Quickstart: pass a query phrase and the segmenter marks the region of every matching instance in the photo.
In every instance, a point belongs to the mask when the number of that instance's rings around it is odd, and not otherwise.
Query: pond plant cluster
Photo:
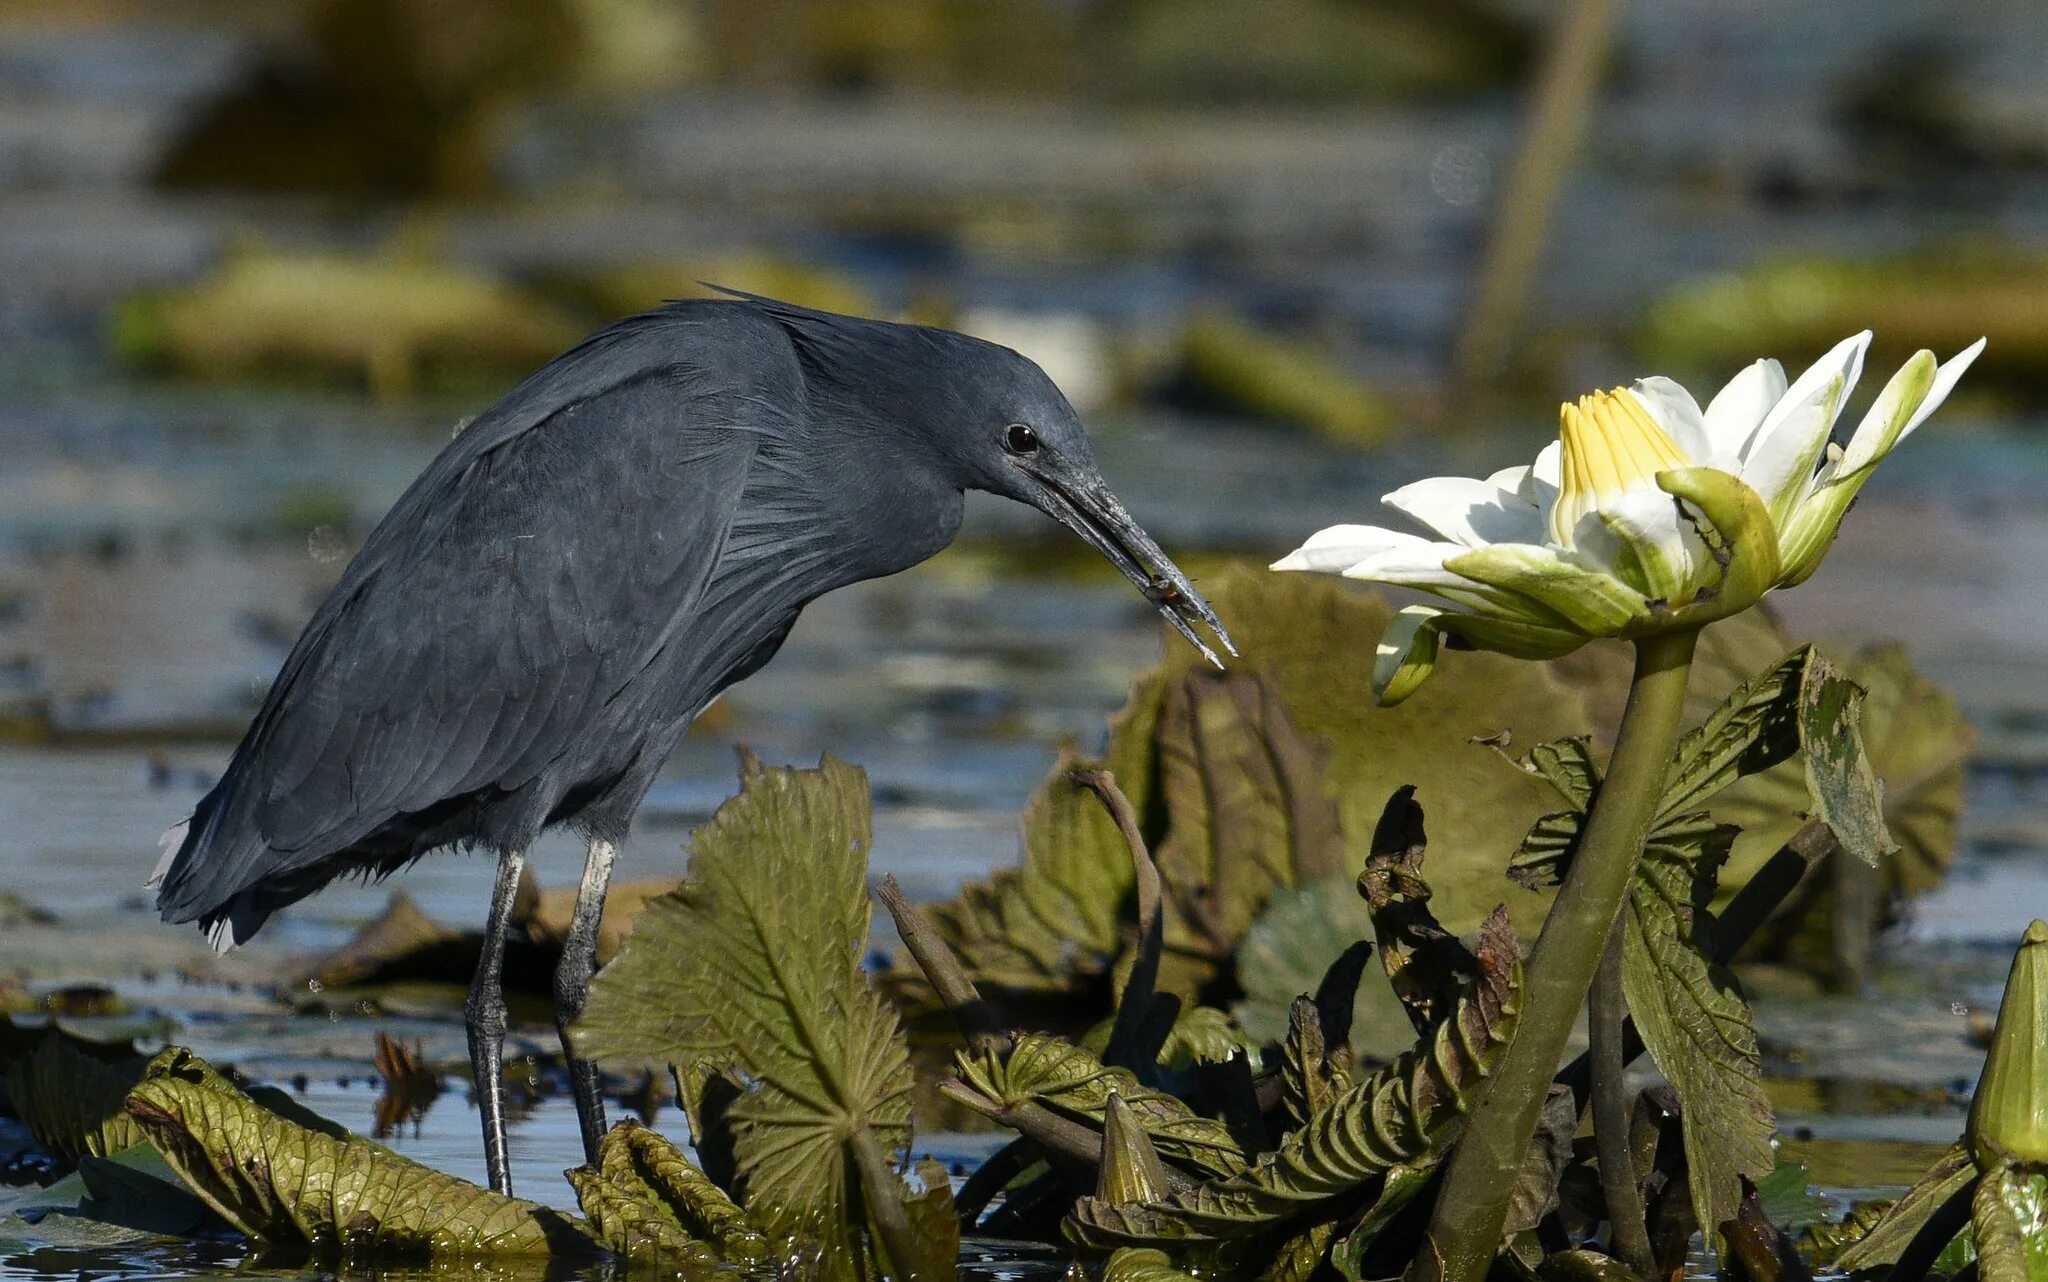
[[[2048,923],[2021,942],[1968,1125],[1954,1149],[1903,1196],[1820,1224],[1804,1169],[1778,1162],[1754,1019],[1731,963],[1762,954],[1855,984],[1869,930],[1943,868],[1952,850],[1967,735],[1954,708],[1890,650],[1844,658],[1786,641],[1756,600],[1811,573],[1862,478],[1943,396],[1962,366],[1915,357],[1844,448],[1828,440],[1863,350],[1856,339],[1796,382],[1761,362],[1703,412],[1674,384],[1640,384],[1567,408],[1561,450],[1484,482],[1433,481],[1393,496],[1447,542],[1355,525],[1323,532],[1284,564],[1434,590],[1455,609],[1394,608],[1369,590],[1243,567],[1218,577],[1212,598],[1246,655],[1226,672],[1177,653],[1136,685],[1100,759],[1062,758],[1022,817],[1023,861],[939,905],[917,906],[883,880],[902,955],[870,969],[870,800],[863,772],[828,756],[816,769],[768,768],[743,754],[740,792],[694,835],[690,876],[643,906],[572,1033],[585,1056],[669,1075],[689,1124],[689,1148],[633,1120],[612,1129],[595,1164],[570,1171],[580,1216],[496,1194],[420,1165],[173,1047],[148,1057],[52,1031],[22,1036],[6,1081],[9,1105],[83,1185],[61,1228],[85,1240],[139,1240],[233,1230],[264,1264],[473,1266],[518,1261],[688,1276],[731,1270],[827,1279],[953,1277],[965,1238],[1053,1247],[1084,1277],[1570,1281],[1680,1276],[1704,1244],[1730,1278],[1805,1279],[1814,1267],[1889,1278],[2048,1279]],[[914,1162],[913,1119],[1001,1127],[1013,1136],[957,1186],[935,1161]],[[1646,1055],[1662,1080],[1641,1090],[1627,1069]],[[1589,1045],[1566,1054],[1581,1010]]]

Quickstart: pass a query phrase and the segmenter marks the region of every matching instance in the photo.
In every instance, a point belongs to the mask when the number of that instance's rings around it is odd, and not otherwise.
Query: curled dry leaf
[[[1067,1235],[1079,1244],[1099,1248],[1223,1241],[1260,1234],[1315,1212],[1400,1168],[1425,1167],[1439,1158],[1518,1025],[1522,965],[1518,942],[1504,907],[1486,921],[1475,954],[1479,971],[1448,1017],[1422,1042],[1383,1069],[1339,1095],[1280,1145],[1242,1172],[1158,1202],[1115,1205],[1084,1197],[1066,1222]]]
[[[767,1239],[752,1227],[743,1210],[700,1170],[683,1151],[656,1132],[629,1119],[616,1125],[602,1140],[597,1168],[586,1166],[566,1171],[596,1237],[608,1250],[636,1263],[688,1264],[759,1259],[767,1254]]]
[[[500,1195],[400,1156],[366,1139],[334,1137],[297,1125],[259,1106],[195,1059],[143,1082],[128,1096],[127,1111],[188,1187],[249,1240],[259,1256],[280,1262],[489,1257],[593,1254],[596,1246],[579,1223],[538,1204]]]

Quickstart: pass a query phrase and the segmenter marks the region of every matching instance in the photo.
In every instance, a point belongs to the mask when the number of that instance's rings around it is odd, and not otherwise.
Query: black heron
[[[544,829],[565,823],[588,841],[587,861],[554,986],[558,1028],[565,1032],[584,1006],[614,853],[655,774],[692,719],[723,691],[769,661],[807,603],[832,589],[907,569],[945,548],[961,526],[965,490],[987,490],[1044,510],[1096,547],[1212,662],[1196,623],[1230,646],[1215,613],[1105,486],[1075,411],[1036,364],[1008,349],[949,331],[824,313],[747,295],[672,304],[612,325],[550,362],[456,436],[380,522],[299,637],[222,777],[167,839],[156,901],[164,921],[201,924],[220,949],[248,940],[271,914],[346,874],[378,879],[441,847],[487,847],[498,863],[483,949],[465,1012],[492,1187],[509,1190],[501,1079],[505,1011],[500,974],[509,915],[528,847]],[[582,1141],[592,1161],[606,1125],[595,1065],[569,1058]]]

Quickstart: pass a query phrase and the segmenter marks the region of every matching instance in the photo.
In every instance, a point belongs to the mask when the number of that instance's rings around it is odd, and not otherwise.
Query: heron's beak
[[[1193,586],[1187,577],[1134,521],[1113,494],[1099,483],[1073,487],[1034,467],[1026,471],[1040,486],[1044,509],[1094,547],[1139,588],[1170,624],[1220,670],[1223,662],[1195,630],[1195,623],[1206,625],[1229,654],[1238,654],[1214,609]]]

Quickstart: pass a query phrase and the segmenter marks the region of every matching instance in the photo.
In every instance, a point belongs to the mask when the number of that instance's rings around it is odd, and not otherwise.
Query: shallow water
[[[57,914],[60,925],[0,931],[0,970],[111,981],[148,1029],[287,1089],[351,1128],[369,1130],[377,1092],[367,1079],[375,1031],[421,1042],[430,1063],[460,1068],[464,1040],[446,1005],[413,1016],[291,1015],[254,991],[174,978],[205,955],[196,934],[159,926],[140,891],[161,831],[181,817],[220,765],[299,625],[353,543],[476,403],[381,408],[347,396],[161,387],[110,369],[100,352],[100,309],[134,287],[193,278],[251,230],[286,244],[373,246],[401,219],[298,202],[164,197],[138,181],[178,111],[247,53],[237,38],[199,24],[143,31],[0,25],[0,723],[47,739],[0,735],[0,886]],[[903,105],[760,104],[688,97],[646,103],[622,120],[537,112],[507,145],[508,201],[435,213],[452,258],[513,271],[773,238],[847,267],[888,298],[935,279],[970,302],[1140,325],[1213,297],[1260,315],[1335,315],[1361,363],[1398,383],[1428,377],[1453,322],[1488,186],[1510,138],[1507,102],[1232,125],[1227,147],[1180,146],[1170,124],[965,112],[943,136]],[[1828,1189],[1884,1188],[1956,1134],[1979,1060],[1965,1035],[1994,1004],[2011,945],[2048,898],[2048,424],[1960,402],[1878,474],[1820,579],[1780,603],[1794,632],[1856,642],[1898,637],[1962,700],[1981,735],[1961,858],[1950,881],[1883,942],[1870,992],[1861,999],[1766,996],[1758,1005],[1788,1146]],[[623,856],[622,878],[680,872],[682,835],[731,791],[733,742],[802,763],[828,750],[867,767],[877,796],[875,870],[932,899],[1015,854],[1015,814],[1064,739],[1091,743],[1159,642],[1146,608],[1105,566],[1032,555],[1060,539],[1040,517],[992,502],[977,505],[964,545],[911,574],[846,591],[814,606],[771,668],[728,698],[669,763]],[[1965,33],[1982,72],[1971,91],[2029,101],[2041,28],[2030,4],[1973,5],[1966,25],[1935,2],[1867,7],[1854,17],[1715,2],[1632,7],[1627,75],[1567,207],[1543,314],[1623,326],[1659,284],[1771,250],[1897,248],[1942,231],[2044,232],[2039,176],[1948,201],[1877,185],[1827,124],[1826,85],[1878,46],[1940,23]],[[1497,467],[1534,450],[1541,422],[1357,456],[1257,426],[1147,412],[1096,423],[1105,473],[1167,547],[1272,556],[1308,530],[1370,512],[1370,497],[1416,475]],[[1129,217],[1128,155],[1172,171],[1135,204],[1142,243],[1115,255],[945,251],[877,234],[818,230],[862,182],[899,202],[1024,190]],[[343,885],[283,916],[226,974],[260,981],[376,913],[392,888]],[[0,1274],[137,1277],[219,1271],[233,1250],[179,1247],[109,1256],[0,1247]],[[566,1206],[577,1144],[567,1099],[555,1092],[511,1123],[520,1192]],[[465,1078],[456,1075],[421,1123],[389,1139],[402,1152],[472,1179],[483,1174]],[[434,857],[395,883],[437,919],[479,924],[491,871],[482,859]],[[1778,202],[1749,195],[1787,166],[1809,184],[1857,189],[1857,200]],[[988,1151],[990,1137],[931,1135],[919,1147],[962,1169]],[[545,885],[572,881],[579,852],[553,839],[535,857]],[[1003,1255],[982,1276],[1058,1276],[1061,1264]],[[1597,340],[1576,358],[1589,385],[1622,372]],[[802,181],[765,157],[811,134]],[[517,1029],[514,1047],[546,1053],[550,1031]],[[961,168],[972,152],[1016,163]],[[1778,88],[1753,111],[1760,73]]]

